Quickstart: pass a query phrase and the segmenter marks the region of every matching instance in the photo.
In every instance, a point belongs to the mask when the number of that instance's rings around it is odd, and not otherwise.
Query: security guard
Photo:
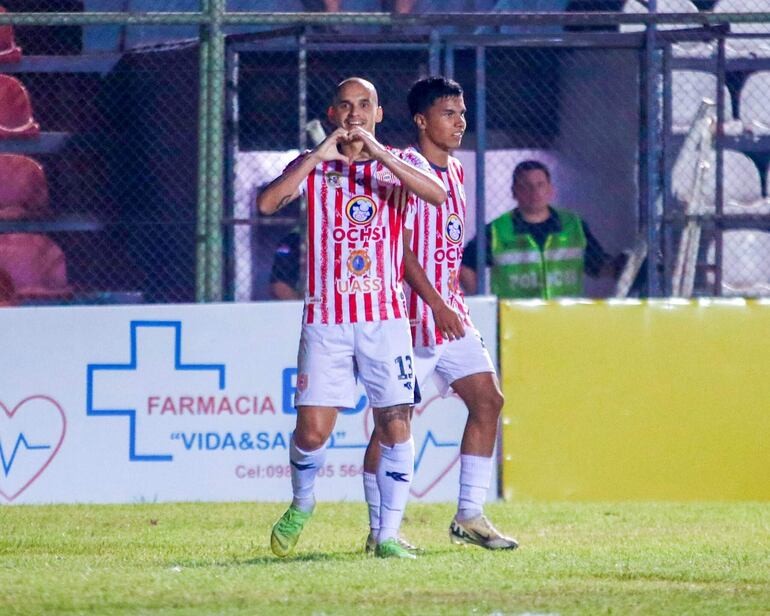
[[[519,206],[511,212],[507,212],[487,226],[487,262],[491,269],[490,283],[492,293],[502,298],[524,299],[529,298],[550,299],[560,297],[578,297],[583,295],[584,272],[593,277],[605,275],[616,276],[623,264],[624,254],[613,259],[602,247],[579,216],[568,210],[555,208],[550,205],[554,195],[549,169],[541,161],[529,160],[517,165],[513,173],[512,192]],[[474,238],[466,248],[462,259],[461,282],[467,293],[476,293],[476,242]]]

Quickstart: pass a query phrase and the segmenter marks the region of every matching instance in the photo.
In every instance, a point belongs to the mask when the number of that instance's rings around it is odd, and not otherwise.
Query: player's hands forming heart
[[[349,142],[348,131],[343,128],[338,128],[333,132],[320,144],[315,149],[314,153],[321,161],[330,161],[337,160],[345,163],[349,163],[348,157],[344,155],[339,151],[338,146]]]
[[[381,160],[386,151],[383,145],[378,142],[370,132],[360,127],[355,127],[348,132],[347,137],[349,142],[351,143],[359,141],[363,143],[362,151],[370,158],[376,160]]]
[[[320,160],[327,161],[337,160],[349,164],[353,162],[353,159],[341,153],[338,147],[359,142],[363,143],[361,151],[368,157],[375,160],[380,160],[382,156],[386,153],[386,149],[377,141],[371,133],[359,127],[349,130],[340,127],[330,134],[315,150],[315,154]]]

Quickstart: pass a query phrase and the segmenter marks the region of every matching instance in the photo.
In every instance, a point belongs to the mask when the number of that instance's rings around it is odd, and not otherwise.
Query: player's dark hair
[[[414,83],[408,94],[407,101],[411,117],[418,113],[424,113],[434,104],[436,100],[446,97],[458,97],[463,95],[463,90],[459,83],[445,77],[435,76],[422,79]]]
[[[514,186],[524,173],[531,171],[538,170],[543,171],[550,183],[551,177],[548,167],[542,162],[535,160],[527,160],[518,164],[513,171],[512,180]]]

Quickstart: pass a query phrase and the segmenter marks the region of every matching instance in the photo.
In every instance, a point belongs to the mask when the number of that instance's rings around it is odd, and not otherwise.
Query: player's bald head
[[[360,77],[349,77],[337,84],[334,94],[334,104],[338,103],[343,98],[345,91],[352,87],[358,86],[364,88],[369,91],[374,104],[378,106],[378,94],[374,85],[369,81]]]

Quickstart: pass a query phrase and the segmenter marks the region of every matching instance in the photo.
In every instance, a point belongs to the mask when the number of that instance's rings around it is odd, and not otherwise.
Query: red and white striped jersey
[[[306,178],[301,188],[307,197],[307,275],[303,323],[311,324],[334,324],[367,322],[407,317],[402,281],[403,275],[403,231],[410,195],[395,175],[382,163],[375,161],[361,161],[348,165],[338,160],[320,163]],[[392,153],[414,166],[430,172],[430,165],[419,153],[412,149],[402,151],[389,147]]]
[[[459,281],[459,272],[462,259],[466,209],[466,199],[463,182],[464,172],[462,165],[456,158],[450,156],[447,168],[432,166],[433,171],[443,183],[447,192],[447,201],[440,207],[435,207],[419,199],[413,199],[407,224],[412,230],[412,249],[430,281],[447,304],[455,310],[466,326],[472,326]],[[405,290],[414,346],[434,346],[444,343],[444,338],[436,328],[431,308],[406,284]]]

